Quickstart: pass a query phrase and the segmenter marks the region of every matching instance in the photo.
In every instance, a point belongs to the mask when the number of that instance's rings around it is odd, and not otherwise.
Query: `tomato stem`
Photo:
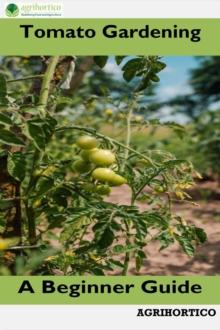
[[[38,106],[43,109],[42,110],[41,112],[44,117],[46,112],[46,110],[45,112],[47,106],[49,95],[50,88],[50,84],[53,78],[54,74],[59,58],[59,56],[55,56],[50,58],[49,63],[45,72],[43,82],[42,80],[42,84],[40,92],[39,101]]]
[[[30,80],[41,79],[45,76],[42,74],[38,75],[30,76],[14,79],[12,79],[5,81],[8,83],[15,83],[21,81]]]
[[[157,168],[157,166],[152,160],[152,159],[132,148],[127,146],[124,144],[110,137],[106,137],[106,136],[100,133],[96,132],[96,130],[94,129],[76,125],[72,125],[70,126],[65,126],[57,128],[56,131],[57,132],[65,130],[73,129],[83,131],[92,134],[96,135],[98,137],[109,141],[109,142],[119,146],[123,148],[123,149],[127,149],[137,155],[143,159],[147,160],[152,166],[153,167]]]
[[[123,171],[125,167],[127,160],[129,156],[129,151],[131,139],[131,122],[133,110],[132,108],[133,106],[133,101],[132,103],[129,110],[127,117],[127,129],[126,138],[125,147],[126,145],[124,156],[124,161],[121,168],[122,170]]]

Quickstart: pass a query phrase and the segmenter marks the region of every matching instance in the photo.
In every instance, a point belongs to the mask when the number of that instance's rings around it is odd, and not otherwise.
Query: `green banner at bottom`
[[[161,304],[206,304],[220,304],[220,276],[129,276],[125,277],[119,276],[110,276],[106,277],[102,276],[75,276],[71,277],[67,276],[2,276],[0,279],[0,304]]]

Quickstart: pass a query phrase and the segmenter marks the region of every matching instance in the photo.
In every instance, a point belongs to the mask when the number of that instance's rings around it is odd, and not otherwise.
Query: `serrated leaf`
[[[102,68],[106,65],[108,58],[108,56],[94,56],[94,62],[101,68]]]
[[[71,195],[71,193],[68,189],[61,187],[58,188],[57,187],[53,193],[52,197],[53,199],[56,204],[56,205],[60,206],[67,207],[68,203],[67,201],[68,197],[72,196]]]
[[[1,73],[0,76],[0,98],[5,98],[7,94],[7,87],[5,78]]]
[[[0,113],[0,123],[8,125],[11,125],[12,123],[12,122],[11,118],[7,115],[3,113]]]
[[[56,118],[55,120],[53,117],[49,116],[48,115],[45,119],[42,127],[46,137],[47,141],[49,140],[52,135],[57,124]]]
[[[25,161],[26,163],[25,155],[21,153],[17,152],[17,153],[10,154],[8,157],[8,163],[7,165],[9,174],[17,180],[22,182],[25,177]]]
[[[135,267],[137,272],[139,272],[143,264],[143,258],[141,258],[141,257],[137,255],[135,259]]]
[[[99,241],[98,240],[98,245],[101,249],[105,249],[111,245],[113,243],[114,239],[114,235],[113,231],[109,228],[106,228],[103,233]]]
[[[138,250],[136,254],[140,257],[140,258],[145,259],[147,258],[145,252],[141,250]]]
[[[136,248],[137,250],[138,245],[136,244],[128,244],[124,246],[122,245],[117,245],[113,247],[113,252],[119,254],[135,250]]]
[[[24,146],[24,142],[19,138],[12,132],[8,130],[4,129],[0,129],[0,142],[2,142],[4,144],[11,145]]]
[[[160,241],[161,246],[160,247],[159,251],[161,251],[165,249],[170,245],[173,243],[174,243],[174,239],[173,236],[170,235],[168,231],[164,232],[163,232],[157,236],[156,240]]]
[[[44,150],[46,143],[45,139],[45,135],[40,125],[36,124],[35,123],[31,121],[27,121],[26,126],[27,124],[27,130],[28,136],[33,142],[37,149],[42,150]]]
[[[177,160],[172,160],[164,162],[163,161],[163,165],[164,165],[168,168],[173,168],[178,165],[180,165],[186,162],[186,160],[175,159]]]
[[[112,259],[109,259],[109,261],[111,264],[112,265],[122,269],[124,268],[123,262],[122,264],[120,261]]]
[[[37,149],[42,150],[44,150],[47,143],[51,137],[53,133],[56,126],[57,122],[53,117],[47,116],[45,119],[37,118],[27,121],[26,126],[26,133],[29,138],[33,141]]]
[[[37,195],[41,195],[44,194],[53,187],[54,183],[54,180],[52,178],[48,178],[44,177],[39,180],[36,189],[37,187]]]
[[[187,237],[180,236],[175,234],[176,235],[174,235],[176,239],[180,244],[182,248],[187,255],[191,257],[194,255],[195,249],[194,247]]]
[[[207,236],[205,232],[202,228],[196,227],[195,228],[195,232],[198,239],[200,243],[203,243],[207,240]]]

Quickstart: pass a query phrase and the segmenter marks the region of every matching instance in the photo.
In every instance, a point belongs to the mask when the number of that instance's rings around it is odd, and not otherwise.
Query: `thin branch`
[[[20,81],[31,80],[37,79],[41,79],[45,76],[43,74],[39,75],[29,76],[26,77],[15,79],[5,81],[8,83],[12,83],[16,82],[15,83]]]
[[[127,148],[130,151],[134,153],[143,159],[147,160],[153,167],[157,168],[157,167],[153,161],[148,157],[144,155],[136,150],[130,147],[129,147],[122,143],[112,138],[106,136],[100,133],[96,132],[96,130],[94,129],[88,128],[81,126],[75,125],[71,125],[73,126],[64,126],[56,129],[57,132],[71,129],[80,130],[86,132],[95,134],[96,136],[100,138],[109,140],[110,142],[115,144],[125,149]]]
[[[130,107],[127,117],[127,127],[126,138],[125,147],[126,145],[124,156],[124,160],[122,166],[122,172],[124,169],[129,156],[129,151],[131,139],[131,122],[133,110],[132,107],[133,103]]]

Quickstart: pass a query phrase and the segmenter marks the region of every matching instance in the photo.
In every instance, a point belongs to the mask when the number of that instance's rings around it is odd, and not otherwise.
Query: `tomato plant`
[[[73,68],[77,67],[77,59],[69,57],[28,57],[28,64],[24,58],[16,58],[16,64],[20,70],[22,76],[12,79],[11,61],[6,58],[0,79],[0,139],[1,143],[0,166],[0,222],[1,226],[0,255],[2,267],[1,273],[26,274],[55,274],[59,273],[67,275],[88,274],[103,275],[117,268],[126,276],[131,259],[136,260],[136,270],[139,271],[146,257],[145,247],[153,240],[159,240],[162,249],[175,242],[179,243],[185,253],[192,257],[196,245],[205,241],[206,236],[202,229],[188,223],[178,215],[174,214],[172,208],[173,198],[189,202],[186,189],[193,184],[193,165],[188,162],[162,150],[140,150],[134,147],[132,141],[132,130],[134,126],[138,129],[161,124],[146,119],[139,115],[139,110],[145,100],[145,90],[159,80],[159,72],[164,69],[165,65],[158,56],[138,57],[115,56],[117,65],[122,65],[123,76],[129,85],[129,95],[113,97],[110,93],[97,96],[91,95],[79,97],[66,94],[63,86],[70,88],[74,73]],[[115,187],[122,187],[127,186],[130,192],[130,204],[114,203],[107,198]],[[103,132],[103,127],[110,122],[115,131],[122,129],[125,133],[116,138]],[[93,57],[97,66],[104,67],[108,57]],[[144,212],[137,206],[140,201],[146,205]],[[166,123],[171,127],[182,129],[174,123]],[[69,108],[70,113],[69,117],[62,114]],[[35,75],[27,76],[34,71]]]

